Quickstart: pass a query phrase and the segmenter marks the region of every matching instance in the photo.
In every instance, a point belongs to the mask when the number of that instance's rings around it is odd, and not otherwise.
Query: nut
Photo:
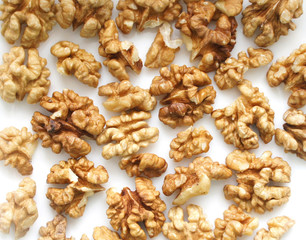
[[[281,158],[280,157],[272,158],[272,153],[269,151],[264,152],[261,157],[256,158],[255,154],[250,153],[246,151],[235,150],[227,156],[226,161],[227,166],[231,169],[237,171],[237,186],[231,185],[226,185],[224,188],[224,192],[226,199],[232,199],[239,207],[248,212],[249,212],[253,209],[257,212],[262,214],[267,210],[272,211],[275,206],[279,206],[289,201],[290,194],[290,187],[278,186],[276,184],[270,185],[270,181],[281,183],[286,183],[290,182],[291,169],[288,163]]]
[[[32,174],[33,168],[31,163],[31,159],[37,146],[37,141],[38,135],[33,135],[29,132],[28,132],[26,127],[24,127],[20,130],[14,127],[6,128],[0,132],[0,160],[5,160],[5,165],[10,165],[18,170],[19,173],[23,175],[28,175]]]
[[[115,232],[108,229],[107,227],[103,226],[101,227],[95,227],[94,230],[93,236],[94,240],[121,240],[118,233]]]
[[[102,56],[108,58],[102,63],[108,67],[110,73],[115,77],[121,81],[124,80],[129,80],[129,76],[126,71],[125,67],[130,67],[135,73],[140,74],[143,65],[142,61],[139,57],[138,52],[136,48],[132,42],[126,41],[120,41],[118,31],[115,24],[114,20],[108,20],[104,25],[104,26],[99,33],[99,43],[100,41],[99,54]]]
[[[61,74],[69,75],[74,74],[77,79],[82,82],[92,87],[98,87],[99,78],[102,76],[98,73],[102,66],[100,62],[96,61],[93,55],[87,52],[83,49],[79,49],[79,45],[73,43],[68,41],[61,41],[53,45],[51,49],[51,53],[58,58],[57,69]]]
[[[208,194],[210,187],[211,183],[211,179],[220,180],[230,178],[233,172],[224,165],[217,162],[213,162],[210,157],[197,157],[193,162],[189,164],[189,167],[175,167],[175,174],[170,174],[166,175],[162,189],[164,194],[168,196],[172,195],[175,191],[179,189],[179,193],[173,202],[174,205],[182,205],[186,203],[189,199],[195,196],[204,195]]]
[[[163,123],[168,125],[173,128],[180,126],[191,126],[198,120],[203,117],[203,113],[210,114],[213,110],[212,105],[216,96],[216,92],[212,86],[205,86],[211,84],[211,80],[207,74],[194,67],[180,66],[172,64],[169,69],[165,67],[161,68],[160,73],[161,76],[156,76],[153,80],[150,89],[150,93],[155,96],[164,94],[168,94],[161,100],[161,104],[169,106],[161,108],[159,112],[159,118]],[[199,89],[204,86],[206,87]]]
[[[242,95],[238,98],[229,106],[223,109],[216,110],[212,113],[212,117],[215,118],[215,124],[218,130],[220,129],[226,143],[231,144],[240,149],[253,149],[258,148],[258,135],[250,127],[250,125],[255,124],[260,134],[261,139],[266,143],[271,141],[275,132],[274,125],[274,111],[270,108],[269,101],[259,90],[258,88],[252,86],[251,82],[247,80],[239,81],[238,88]]]
[[[121,238],[127,240],[137,239],[138,240],[145,240],[146,236],[145,231],[140,227],[139,223],[143,222],[150,238],[157,236],[161,231],[161,229],[165,221],[165,217],[163,213],[166,209],[166,204],[159,198],[160,192],[155,190],[152,181],[146,178],[138,177],[135,179],[136,191],[132,191],[127,187],[123,188],[121,194],[115,192],[113,188],[107,189],[107,203],[109,206],[107,213],[108,218],[111,219],[110,223],[117,232],[121,228]]]
[[[10,52],[3,55],[3,65],[0,65],[0,95],[2,99],[10,103],[16,100],[20,101],[24,99],[25,95],[28,94],[27,101],[29,104],[33,104],[39,102],[42,97],[48,94],[49,89],[50,85],[50,80],[48,80],[50,73],[49,69],[45,67],[47,63],[46,59],[40,57],[37,49],[32,48],[28,50],[28,56],[26,60],[26,50],[22,47],[12,47]],[[27,63],[25,66],[25,61]]]
[[[183,210],[180,206],[172,207],[169,211],[168,216],[171,221],[170,223],[165,223],[162,229],[163,233],[168,239],[173,240],[200,240],[198,239],[212,240],[214,239],[214,235],[210,225],[206,219],[202,211],[201,207],[196,205],[191,204],[187,206],[188,218],[188,222],[184,222],[184,215]]]
[[[90,161],[85,157],[78,159],[70,159],[67,161],[60,161],[60,163],[55,165],[51,168],[47,178],[47,183],[52,184],[69,184],[64,188],[48,188],[46,196],[51,201],[50,206],[58,212],[67,214],[73,218],[77,218],[83,215],[87,202],[88,198],[95,193],[105,189],[100,184],[106,183],[108,180],[108,174],[106,170],[103,166],[94,167],[94,163]]]

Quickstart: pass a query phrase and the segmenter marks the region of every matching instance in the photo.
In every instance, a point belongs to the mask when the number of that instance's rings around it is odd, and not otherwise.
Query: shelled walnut
[[[233,57],[226,59],[226,61],[220,65],[215,74],[214,79],[216,83],[221,90],[232,88],[244,79],[243,77],[244,73],[250,69],[260,67],[268,64],[272,61],[273,57],[273,53],[269,50],[260,48],[256,49],[250,47],[247,50],[249,56],[247,56],[246,52],[242,51],[238,53],[238,59],[233,58]]]
[[[206,219],[202,211],[201,207],[196,205],[191,204],[187,206],[188,218],[188,222],[184,222],[184,215],[183,210],[180,206],[172,207],[169,211],[168,216],[171,222],[164,224],[162,229],[163,233],[168,239],[173,240],[198,240],[202,239],[209,240],[214,240],[214,235],[210,225]]]
[[[46,68],[47,60],[40,57],[37,49],[32,48],[27,51],[22,47],[12,47],[9,53],[5,53],[3,56],[3,63],[0,67],[0,95],[2,99],[10,103],[16,101],[14,100],[22,101],[27,93],[27,103],[32,104],[39,102],[42,97],[48,94],[49,89],[50,85],[50,80],[47,78],[50,76],[50,72],[48,68]],[[27,59],[25,58],[27,53]]]
[[[113,188],[107,189],[107,203],[109,206],[107,213],[108,218],[111,219],[110,223],[116,231],[121,230],[121,238],[128,240],[130,239],[145,240],[146,236],[145,231],[140,227],[139,223],[143,222],[148,234],[151,238],[157,236],[161,231],[161,229],[165,221],[165,217],[163,213],[166,209],[166,204],[159,198],[160,192],[155,190],[152,181],[146,178],[138,177],[135,179],[136,191],[132,191],[127,187],[123,188],[121,194],[115,192]]]
[[[129,80],[129,76],[126,71],[125,67],[130,67],[135,73],[140,74],[143,65],[142,61],[139,57],[138,52],[136,48],[131,41],[120,41],[118,31],[115,22],[112,20],[108,20],[104,25],[104,26],[99,33],[99,44],[100,42],[99,53],[100,55],[108,59],[103,62],[104,65],[108,67],[109,72],[115,77],[121,81],[124,80]]]
[[[184,204],[191,198],[195,196],[208,194],[210,187],[212,178],[216,180],[226,179],[232,176],[232,171],[224,165],[217,162],[213,162],[210,157],[197,157],[193,162],[189,164],[189,167],[175,167],[175,174],[170,174],[166,175],[162,189],[164,194],[167,196],[171,195],[177,190],[181,191],[179,193],[173,202],[174,205],[180,205]]]
[[[109,159],[115,156],[129,157],[138,152],[141,147],[147,147],[151,143],[157,142],[159,136],[159,132],[158,128],[153,127],[149,127],[149,125],[144,121],[151,118],[151,114],[143,111],[139,112],[134,111],[130,113],[123,113],[119,116],[113,117],[106,122],[106,128],[102,132],[96,139],[98,145],[109,143],[103,147],[102,155],[105,159]],[[114,141],[116,143],[111,143]]]
[[[151,0],[147,1],[143,0],[119,0],[116,8],[119,12],[119,13],[116,19],[116,23],[118,27],[123,33],[128,34],[132,29],[135,23],[137,31],[142,31],[146,28],[153,28],[158,26],[165,22],[169,22],[174,20],[178,17],[182,10],[182,6],[180,4],[178,0]]]
[[[211,80],[207,74],[194,67],[187,67],[186,65],[180,66],[172,64],[170,70],[166,67],[160,68],[160,76],[156,76],[153,80],[150,89],[150,93],[155,96],[167,94],[161,101],[160,103],[169,106],[163,107],[159,110],[159,119],[165,124],[173,128],[180,126],[189,126],[194,124],[198,120],[203,117],[203,113],[210,114],[213,110],[212,105],[216,96],[216,92],[212,86],[205,86],[211,84]],[[199,89],[204,86],[206,87]]]
[[[55,23],[54,16],[54,0],[47,1],[39,0],[40,1],[34,0],[3,0],[3,4],[0,5],[0,11],[4,12],[0,15],[0,20],[3,21],[1,32],[4,37],[8,43],[13,44],[21,37],[21,46],[28,48],[37,48],[41,42],[47,40],[49,36],[48,33],[52,28]]]
[[[58,72],[62,74],[69,75],[74,74],[77,79],[83,83],[88,85],[92,87],[98,87],[99,78],[102,76],[99,73],[99,71],[102,67],[100,62],[97,61],[91,53],[86,52],[86,50],[79,48],[79,45],[72,42],[66,41],[60,41],[51,47],[50,51],[54,56],[58,58],[57,67]]]
[[[238,88],[242,95],[238,98],[229,106],[223,109],[216,110],[212,113],[212,117],[215,118],[215,124],[218,130],[220,129],[226,143],[231,144],[240,149],[253,149],[258,148],[258,134],[249,127],[254,124],[255,124],[260,134],[261,139],[266,143],[270,142],[275,134],[274,123],[274,111],[270,108],[269,101],[259,90],[257,87],[253,87],[250,81],[244,80],[238,83]]]
[[[306,44],[302,44],[299,49],[292,52],[289,57],[285,58],[281,58],[276,61],[270,68],[267,74],[267,78],[268,82],[271,87],[275,87],[280,85],[283,81],[285,85],[285,89],[293,91],[288,100],[288,104],[290,107],[297,108],[303,107],[306,103]]]
[[[61,27],[65,29],[73,25],[73,31],[80,26],[83,25],[80,33],[81,37],[90,38],[96,36],[99,31],[103,26],[105,22],[111,18],[113,6],[113,0],[97,0],[93,1],[73,0],[59,0],[59,3],[55,5],[55,16],[57,21]]]
[[[99,109],[93,104],[93,100],[87,97],[82,97],[73,91],[66,89],[62,93],[58,92],[53,93],[52,98],[47,96],[43,97],[40,103],[41,106],[52,113],[50,117],[42,114],[39,112],[35,112],[31,122],[33,129],[42,141],[42,147],[51,147],[53,152],[60,153],[63,148],[70,156],[75,158],[87,155],[91,150],[91,146],[84,140],[80,138],[83,136],[87,136],[95,139],[102,131],[105,124],[105,118],[99,113]]]
[[[258,28],[261,33],[254,39],[256,44],[261,47],[266,47],[278,41],[281,35],[287,35],[289,30],[295,30],[296,26],[292,21],[293,18],[297,18],[302,15],[303,11],[303,1],[297,0],[290,1],[282,0],[267,0],[263,1],[257,0],[249,0],[252,4],[245,8],[245,9],[242,13],[242,23],[244,26],[243,31],[244,35],[248,37],[252,37],[255,33]]]
[[[106,183],[108,180],[108,174],[106,170],[103,166],[94,167],[94,163],[90,161],[85,157],[78,159],[70,159],[67,161],[60,161],[60,163],[55,165],[51,168],[47,178],[47,183],[52,184],[69,184],[64,188],[57,188],[49,187],[46,196],[51,201],[50,206],[58,212],[68,214],[70,217],[75,218],[81,217],[84,213],[88,198],[99,191],[103,191],[104,189],[100,184]]]
[[[191,52],[190,60],[193,61],[198,57],[202,57],[199,64],[199,69],[206,72],[215,71],[219,66],[219,65],[229,57],[232,50],[236,43],[236,33],[237,23],[234,17],[229,17],[224,14],[217,11],[215,4],[204,0],[199,0],[201,1],[187,3],[187,12],[183,12],[180,16],[176,24],[176,28],[180,29],[187,49]],[[216,21],[216,28],[213,30],[208,27],[212,21]]]
[[[134,109],[141,111],[150,111],[154,109],[157,103],[156,98],[149,93],[149,90],[145,90],[137,86],[133,86],[128,80],[124,80],[119,83],[115,82],[99,87],[99,93],[98,91],[99,96],[106,96],[109,98],[103,102],[103,106],[109,111],[120,112]]]
[[[118,233],[115,232],[110,230],[106,227],[102,226],[103,227],[96,227],[94,228],[93,239],[96,240],[121,240]],[[89,240],[89,239],[86,234],[83,234],[81,238],[81,240]]]
[[[224,192],[226,199],[232,199],[241,208],[249,213],[252,209],[261,214],[267,210],[272,211],[274,207],[282,205],[288,201],[290,196],[290,188],[285,186],[277,186],[276,184],[270,185],[270,181],[277,183],[290,183],[291,169],[289,164],[280,157],[272,158],[272,153],[269,151],[264,152],[261,157],[256,158],[255,154],[250,153],[246,151],[235,150],[227,156],[226,161],[227,166],[231,169],[237,171],[237,186],[231,185],[226,185],[224,188]]]
[[[9,233],[12,222],[15,226],[15,239],[18,239],[26,235],[30,228],[34,223],[38,217],[38,212],[37,208],[36,203],[33,199],[36,193],[36,183],[32,179],[27,177],[22,180],[19,185],[19,188],[15,191],[7,193],[6,197],[7,203],[0,203],[0,231],[4,233]]]

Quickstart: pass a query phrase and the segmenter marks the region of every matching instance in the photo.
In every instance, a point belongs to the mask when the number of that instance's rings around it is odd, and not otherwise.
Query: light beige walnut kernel
[[[166,204],[159,198],[160,192],[155,190],[152,181],[146,178],[138,177],[135,180],[136,190],[132,191],[127,187],[123,188],[122,193],[115,192],[113,188],[110,188],[107,192],[107,203],[109,206],[107,213],[108,218],[111,219],[110,223],[116,231],[121,230],[121,238],[127,240],[146,240],[146,234],[139,224],[143,222],[143,223],[150,238],[157,236],[161,231],[166,218],[163,213],[166,209]]]
[[[37,49],[32,48],[27,51],[22,47],[12,47],[9,53],[5,53],[3,56],[3,63],[0,67],[0,95],[2,98],[4,100],[11,103],[15,101],[15,100],[22,101],[27,93],[27,103],[32,104],[39,102],[42,97],[48,94],[49,89],[50,85],[50,80],[47,78],[50,76],[50,72],[48,68],[46,68],[47,60],[40,57]],[[27,53],[27,59],[25,58]]]
[[[96,61],[96,60],[92,54],[87,52],[83,49],[80,49],[78,45],[72,42],[66,41],[60,41],[51,47],[50,51],[54,56],[58,58],[57,67],[58,72],[62,74],[69,75],[74,74],[77,79],[83,83],[88,85],[92,87],[98,87],[99,78],[101,77],[99,71],[102,67],[100,62]]]
[[[290,183],[291,169],[289,164],[280,157],[272,158],[272,153],[269,151],[264,152],[261,157],[258,158],[253,154],[246,151],[235,150],[227,156],[226,161],[227,166],[231,169],[237,171],[237,186],[233,185],[226,185],[224,188],[224,192],[226,199],[233,200],[239,207],[248,212],[254,210],[261,214],[266,211],[272,211],[275,206],[280,206],[289,201],[290,193],[290,188],[285,186],[277,186],[277,183]],[[273,186],[270,182],[274,182]]]
[[[201,195],[205,195],[209,192],[212,179],[219,180],[228,178],[232,176],[232,171],[224,165],[217,162],[213,162],[210,157],[197,157],[193,162],[189,164],[189,167],[175,167],[175,174],[170,174],[166,175],[162,189],[164,194],[168,196],[172,195],[176,190],[179,190],[179,194],[178,194],[173,202],[174,205],[181,205],[186,203],[190,198]]]
[[[121,240],[118,233],[111,230],[104,226],[100,227],[96,227],[94,228],[93,239],[96,240]]]

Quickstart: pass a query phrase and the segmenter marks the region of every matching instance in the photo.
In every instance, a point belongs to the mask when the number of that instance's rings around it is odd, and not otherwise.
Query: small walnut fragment
[[[80,49],[78,45],[68,41],[60,41],[51,47],[51,53],[58,58],[57,69],[61,74],[69,75],[74,74],[77,79],[82,82],[92,87],[98,87],[99,78],[102,76],[98,73],[102,66],[100,62],[96,61],[96,60],[92,54],[87,52],[83,49]]]
[[[220,66],[217,70],[214,79],[216,83],[221,90],[232,88],[244,79],[243,77],[244,73],[250,69],[260,67],[269,64],[273,58],[273,54],[270,50],[258,48],[259,49],[250,48],[249,47],[247,51],[249,56],[248,57],[246,52],[242,51],[238,54],[238,59],[232,58],[234,57],[229,58],[223,63]]]
[[[139,57],[138,52],[136,48],[132,42],[128,41],[120,41],[118,31],[115,22],[112,20],[108,20],[103,27],[99,33],[99,43],[100,41],[99,54],[108,59],[103,62],[103,64],[108,67],[109,72],[120,81],[125,80],[129,80],[129,76],[125,68],[130,67],[135,73],[139,74],[141,71],[143,65],[142,61]]]
[[[162,189],[164,194],[168,196],[172,195],[176,190],[179,190],[179,193],[173,202],[174,205],[180,205],[184,204],[191,198],[195,196],[208,194],[210,187],[212,178],[216,180],[226,179],[232,176],[232,171],[224,165],[217,162],[213,162],[210,157],[197,157],[193,162],[189,164],[189,167],[175,167],[175,174],[170,174],[166,175]]]
[[[3,56],[3,63],[0,67],[0,95],[2,98],[4,100],[11,103],[15,101],[15,100],[22,101],[27,93],[27,103],[32,104],[39,102],[42,97],[48,94],[49,89],[50,85],[50,80],[47,78],[50,76],[50,72],[48,68],[46,68],[47,60],[40,57],[37,49],[32,48],[27,51],[27,60],[26,57],[26,50],[22,47],[12,47],[9,53],[5,53]]]
[[[94,228],[93,239],[96,240],[121,240],[121,239],[118,233],[113,231],[104,226],[100,226],[102,227],[96,227]]]
[[[261,139],[266,143],[271,141],[275,132],[274,125],[274,111],[270,108],[269,101],[259,90],[258,88],[252,86],[251,82],[247,80],[239,81],[238,88],[242,95],[238,98],[229,106],[223,109],[216,110],[212,113],[212,117],[215,118],[215,124],[218,130],[220,129],[226,143],[231,144],[240,149],[253,149],[258,148],[258,135],[250,127],[250,125],[255,124],[260,134]]]
[[[143,222],[149,236],[152,238],[159,234],[165,221],[165,217],[163,213],[166,209],[166,204],[159,198],[160,192],[156,191],[150,179],[139,177],[135,178],[136,191],[132,191],[127,187],[123,188],[121,194],[116,192],[111,187],[107,192],[107,203],[109,206],[107,213],[108,218],[111,219],[110,223],[116,231],[121,230],[121,238],[128,240],[146,240],[146,235],[144,230],[140,227],[139,223]]]
[[[292,93],[288,100],[288,104],[290,107],[297,108],[303,107],[306,103],[306,44],[302,44],[299,49],[292,52],[290,56],[286,58],[282,58],[278,59],[275,63],[273,63],[269,70],[267,74],[267,78],[268,82],[271,87],[275,87],[279,85],[283,82],[285,85],[285,89],[290,90]]]
[[[171,208],[169,211],[168,216],[171,221],[170,223],[164,223],[162,230],[165,237],[171,240],[198,240],[202,239],[209,240],[214,240],[214,235],[211,227],[203,213],[201,207],[196,205],[191,204],[187,206],[188,218],[188,222],[184,222],[184,216],[183,209],[179,206]]]
[[[11,224],[14,223],[15,227],[15,239],[18,239],[22,237],[27,233],[38,217],[38,212],[37,208],[36,203],[33,199],[36,193],[36,184],[32,179],[27,177],[22,180],[19,185],[19,188],[15,191],[7,193],[6,197],[7,203],[0,203],[0,231],[4,233],[9,233]]]

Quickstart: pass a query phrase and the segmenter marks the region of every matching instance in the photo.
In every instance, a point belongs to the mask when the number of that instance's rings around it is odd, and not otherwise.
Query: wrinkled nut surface
[[[56,20],[62,28],[66,29],[73,25],[73,31],[80,26],[83,25],[80,33],[81,37],[90,38],[96,36],[99,31],[103,26],[105,22],[111,18],[113,6],[113,0],[97,0],[93,1],[73,0],[59,0],[59,3],[55,5],[55,14]]]
[[[129,110],[150,111],[154,109],[157,103],[156,98],[150,94],[148,90],[143,89],[137,86],[133,86],[127,79],[119,83],[115,82],[99,87],[99,93],[98,91],[99,96],[106,96],[109,98],[103,102],[103,106],[109,111],[120,112]]]
[[[55,23],[54,16],[54,0],[45,1],[43,0],[3,0],[3,4],[0,5],[0,11],[4,12],[0,15],[0,20],[3,21],[1,32],[4,37],[8,43],[13,44],[21,37],[21,46],[28,48],[32,47],[37,48],[41,42],[47,40],[49,36],[48,33],[52,28]],[[24,30],[20,30],[24,28]]]
[[[297,108],[303,107],[306,103],[306,44],[302,44],[299,49],[292,52],[289,57],[285,58],[281,58],[276,61],[270,68],[267,74],[267,78],[268,82],[271,87],[275,87],[280,85],[283,81],[285,85],[285,89],[293,91],[288,100],[288,104],[290,107]]]
[[[100,135],[96,139],[98,145],[105,144],[102,151],[102,155],[105,159],[109,159],[115,156],[129,157],[139,151],[141,147],[146,148],[150,143],[153,143],[157,141],[159,136],[159,132],[158,128],[153,127],[149,127],[148,123],[144,121],[151,118],[151,114],[147,112],[142,111],[140,112],[123,113],[119,116],[113,117],[106,122],[106,127]]]
[[[96,227],[94,228],[93,239],[96,240],[121,240],[121,239],[118,233],[113,231],[104,226],[100,227]]]
[[[215,236],[215,240],[234,240],[238,237],[244,236],[245,235],[250,236],[254,233],[253,232],[258,226],[259,225],[258,218],[254,218],[249,215],[246,213],[240,208],[234,205],[231,205],[228,210],[224,211],[223,216],[225,217],[222,219],[219,218],[215,220],[215,228],[214,232]]]
[[[97,135],[101,133],[105,124],[105,118],[99,113],[99,109],[94,105],[92,100],[87,97],[82,97],[73,91],[66,89],[62,93],[58,92],[53,93],[52,98],[47,96],[43,97],[40,103],[41,106],[53,114],[49,117],[37,112],[34,113],[31,123],[34,130],[42,141],[42,147],[51,147],[53,152],[58,153],[63,149],[72,157],[76,158],[87,155],[91,150],[91,146],[84,140],[80,138],[83,136],[87,136],[95,139]]]
[[[160,103],[169,106],[162,107],[159,111],[159,119],[165,124],[173,128],[180,126],[191,126],[198,120],[203,117],[203,113],[210,114],[213,110],[212,105],[216,96],[216,92],[212,86],[205,86],[211,84],[211,80],[207,74],[194,67],[180,66],[172,64],[169,69],[166,67],[161,68],[160,72],[160,76],[156,76],[153,80],[150,89],[150,93],[155,96],[166,94],[166,96],[162,99]]]
[[[291,169],[289,164],[280,157],[272,158],[272,153],[269,151],[264,152],[261,157],[256,158],[255,154],[250,153],[246,151],[235,150],[227,156],[226,161],[227,166],[231,169],[236,171],[238,186],[230,185],[226,185],[224,188],[224,194],[226,199],[234,201],[239,207],[248,212],[249,212],[253,209],[257,212],[261,214],[267,210],[272,211],[275,206],[280,206],[289,201],[290,193],[290,188],[285,186],[277,186],[277,183],[290,183]],[[271,182],[274,182],[273,186],[270,185]]]
[[[155,190],[152,181],[146,178],[138,177],[135,179],[136,191],[132,191],[127,187],[123,188],[121,194],[116,192],[111,187],[107,192],[107,203],[109,206],[107,213],[108,218],[111,219],[110,223],[116,231],[121,230],[121,238],[127,240],[145,240],[146,236],[145,231],[140,227],[139,223],[143,222],[148,234],[151,238],[157,236],[160,232],[165,221],[165,217],[163,213],[166,209],[166,204],[159,198],[160,192]]]
[[[74,74],[77,79],[83,83],[88,85],[92,87],[98,87],[99,78],[102,76],[99,73],[99,71],[102,67],[100,62],[96,61],[96,60],[92,54],[87,52],[83,49],[80,49],[78,45],[72,42],[66,41],[60,41],[51,47],[51,53],[58,58],[57,67],[58,72],[62,74],[69,75]]]
[[[273,57],[273,53],[269,50],[260,48],[256,49],[250,47],[247,50],[249,57],[246,52],[242,51],[238,53],[238,59],[233,58],[233,57],[226,59],[226,61],[220,65],[215,74],[214,79],[216,83],[221,90],[232,88],[238,84],[239,82],[243,81],[244,77],[243,78],[244,73],[250,69],[260,67],[268,64],[272,61]]]
[[[5,165],[10,165],[18,170],[19,173],[23,175],[28,175],[32,174],[33,168],[31,163],[31,159],[37,146],[38,140],[37,142],[38,135],[34,134],[34,135],[28,131],[26,127],[24,127],[20,130],[14,127],[10,127],[0,131],[0,160],[5,160]]]
[[[184,222],[184,216],[183,209],[179,206],[171,208],[169,211],[168,216],[171,222],[164,223],[162,230],[165,237],[171,240],[198,240],[202,239],[209,240],[214,240],[214,235],[212,229],[209,223],[206,219],[200,206],[191,204],[187,206],[188,218],[188,222]]]
[[[257,133],[252,130],[250,126],[251,125],[255,124],[259,132],[261,139],[266,143],[271,141],[275,132],[274,125],[274,111],[270,108],[269,101],[259,90],[257,87],[253,87],[250,81],[244,80],[237,85],[242,95],[236,99],[234,103],[223,109],[216,110],[212,113],[212,117],[215,118],[215,125],[221,132],[224,137],[224,141],[229,144],[231,144],[240,149],[254,149],[259,147]]]
[[[234,17],[229,17],[216,10],[216,7],[213,3],[203,0],[195,2],[191,2],[187,4],[187,12],[183,12],[180,16],[175,26],[180,29],[183,37],[183,40],[186,46],[187,50],[191,51],[190,61],[194,61],[196,58],[201,57],[199,65],[199,69],[206,72],[214,71],[219,67],[220,63],[226,60],[230,55],[230,53],[235,45],[236,41],[236,33],[237,23]],[[210,29],[208,26],[214,19],[216,22],[216,26],[214,30]]]
[[[19,185],[19,188],[15,191],[7,193],[6,197],[7,203],[0,203],[0,231],[4,233],[9,233],[11,224],[14,223],[15,227],[15,239],[18,239],[22,237],[27,233],[38,217],[38,212],[37,208],[36,203],[33,199],[36,193],[36,183],[32,179],[27,177],[22,180]]]
[[[189,167],[175,167],[175,174],[170,174],[166,175],[162,189],[164,194],[168,196],[172,195],[176,190],[179,190],[179,193],[173,202],[174,205],[181,205],[186,203],[190,198],[201,195],[205,195],[209,192],[212,179],[219,180],[228,178],[232,176],[232,171],[224,165],[217,162],[213,162],[210,157],[197,157],[193,162],[189,164]]]
[[[287,35],[289,30],[295,30],[296,26],[292,21],[292,19],[297,18],[302,15],[303,11],[303,1],[299,0],[285,1],[287,0],[267,0],[263,1],[259,0],[250,0],[252,4],[245,8],[245,9],[242,13],[242,24],[244,25],[243,32],[245,36],[250,37],[254,35],[258,28],[261,33],[254,39],[256,44],[261,47],[266,47],[278,41],[281,35]]]
[[[105,189],[100,185],[108,181],[108,174],[105,168],[101,165],[95,168],[93,162],[89,161],[85,156],[79,159],[70,159],[67,161],[60,161],[60,163],[55,165],[51,168],[47,178],[47,183],[52,184],[67,184],[66,188],[57,188],[49,187],[46,196],[51,201],[50,206],[58,212],[67,214],[73,218],[81,217],[83,214],[89,197],[96,193]]]
[[[138,51],[132,42],[126,41],[120,41],[118,31],[115,22],[112,20],[108,20],[103,27],[99,33],[99,44],[100,42],[99,53],[100,55],[107,58],[103,63],[104,65],[108,67],[109,72],[120,81],[125,80],[129,80],[129,76],[125,68],[130,67],[135,73],[140,74],[143,64],[141,59],[139,58]]]
[[[47,60],[40,57],[37,49],[32,48],[27,51],[22,47],[12,47],[9,53],[5,53],[3,56],[3,63],[0,67],[0,95],[2,98],[4,100],[11,103],[16,100],[21,101],[23,100],[26,94],[28,94],[27,101],[29,104],[33,104],[39,102],[42,97],[48,94],[49,89],[50,85],[50,80],[47,78],[50,76],[50,72],[48,68],[46,68]],[[27,59],[25,58],[27,53]]]

